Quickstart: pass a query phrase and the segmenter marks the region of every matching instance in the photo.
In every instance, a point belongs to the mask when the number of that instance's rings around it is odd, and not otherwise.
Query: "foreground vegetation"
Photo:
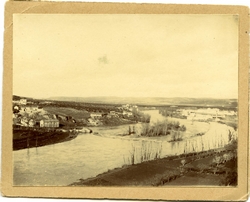
[[[96,177],[88,179],[79,179],[79,182],[72,183],[71,186],[186,186],[210,185],[217,186],[237,186],[237,141],[233,140],[230,144],[223,148],[213,150],[189,153],[176,156],[170,156],[162,159],[156,158],[153,160],[148,161],[146,160],[136,164],[129,165],[125,165],[121,168],[118,168],[99,175]],[[141,158],[147,159],[149,154],[150,149],[148,149],[149,145],[146,145],[141,153]]]
[[[143,141],[142,141],[140,146],[138,149],[133,143],[131,146],[130,155],[127,159],[124,157],[123,157],[125,166],[126,165],[133,165],[137,163],[140,163],[152,160],[153,159],[155,160],[160,158],[161,157],[162,149],[162,144],[161,142]]]
[[[142,128],[140,134],[140,136],[153,137],[163,136],[170,135],[171,137],[171,141],[179,141],[183,139],[183,132],[187,131],[186,130],[186,127],[183,125],[179,125],[181,124],[177,121],[171,121],[167,119],[166,120],[157,122],[152,125],[148,124],[142,124]]]

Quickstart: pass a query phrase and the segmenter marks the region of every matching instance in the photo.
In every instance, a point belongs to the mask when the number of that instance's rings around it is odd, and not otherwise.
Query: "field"
[[[44,110],[52,114],[58,114],[56,115],[66,116],[64,117],[69,116],[74,117],[76,119],[85,119],[90,117],[90,113],[85,110],[79,110],[71,108],[61,107],[51,107],[47,106],[49,107],[44,107]]]

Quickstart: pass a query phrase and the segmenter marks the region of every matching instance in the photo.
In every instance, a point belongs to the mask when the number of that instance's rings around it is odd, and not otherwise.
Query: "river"
[[[134,162],[139,163],[142,159],[142,154],[147,154],[147,159],[153,159],[156,155],[161,158],[170,155],[180,154],[185,152],[198,151],[221,147],[228,143],[228,131],[233,129],[225,125],[216,123],[193,122],[185,119],[173,119],[186,126],[187,130],[183,136],[184,140],[179,142],[169,143],[169,136],[161,137],[140,137],[118,136],[128,130],[128,126],[106,127],[97,127],[93,128],[94,134],[79,134],[78,137],[70,141],[48,146],[13,151],[13,186],[65,186],[78,180],[92,177],[117,167],[121,167],[125,164],[132,164],[131,156],[133,153],[135,157]],[[165,119],[156,109],[143,112],[150,114],[152,123]],[[193,136],[200,132],[205,132],[204,136]],[[135,128],[140,128],[140,124],[134,124]]]

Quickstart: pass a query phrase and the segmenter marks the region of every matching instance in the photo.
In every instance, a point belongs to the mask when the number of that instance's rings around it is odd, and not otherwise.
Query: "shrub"
[[[197,167],[201,173],[205,170],[208,169],[207,165],[203,164],[199,164]]]
[[[184,159],[180,161],[182,162],[181,163],[184,168],[185,163],[186,165],[186,160]]]
[[[221,156],[215,156],[213,159],[213,161],[216,165],[216,168],[222,161],[222,160]]]
[[[181,140],[182,138],[182,132],[186,130],[186,128],[184,125],[180,126],[180,123],[175,121],[170,121],[166,119],[166,120],[159,122],[159,121],[152,125],[148,124],[143,124],[142,127],[140,136],[157,136],[168,135],[171,133],[173,136],[174,140]]]

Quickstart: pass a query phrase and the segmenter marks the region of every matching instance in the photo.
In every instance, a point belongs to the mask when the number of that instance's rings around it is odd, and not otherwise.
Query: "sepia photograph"
[[[154,4],[19,2],[7,2],[5,9],[5,30],[3,86],[2,191],[5,196],[100,199],[167,200],[241,200],[247,198],[248,160],[248,53],[248,8],[241,6],[172,5]]]
[[[13,23],[13,172],[13,185],[18,186],[194,186],[237,186],[237,159],[238,119],[237,111],[238,101],[238,15],[192,15],[148,14],[141,15],[77,14],[14,14]]]

